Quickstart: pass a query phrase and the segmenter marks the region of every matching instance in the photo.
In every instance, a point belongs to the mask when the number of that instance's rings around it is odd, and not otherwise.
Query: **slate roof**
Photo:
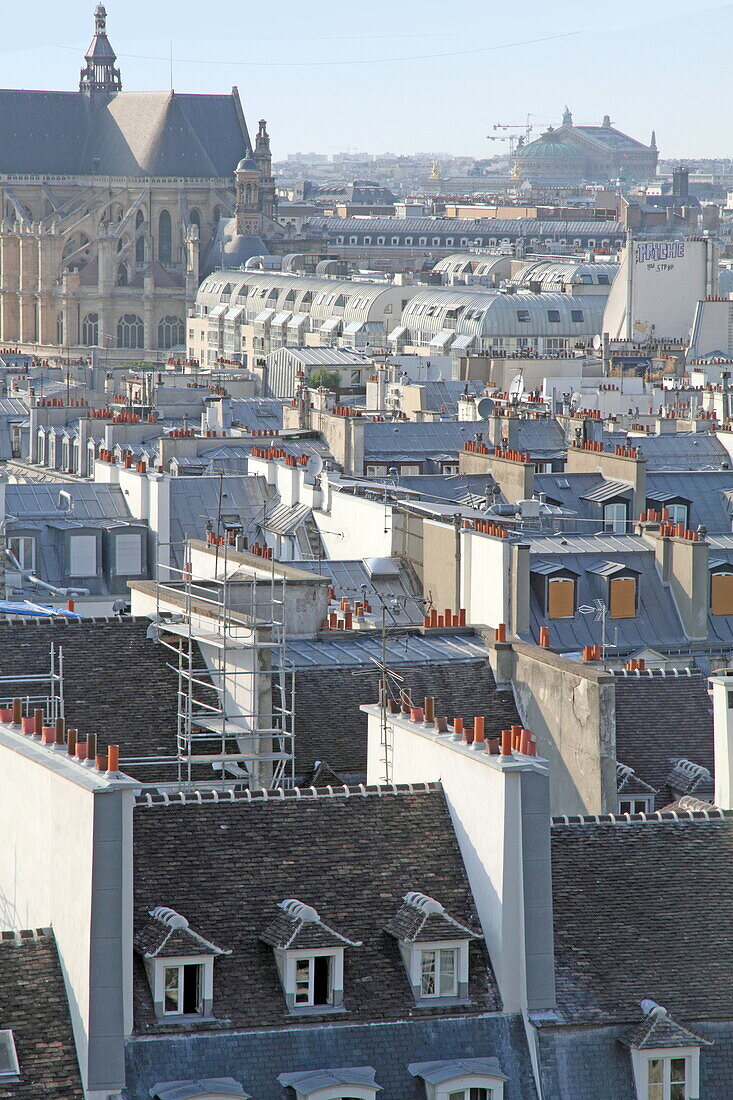
[[[386,931],[400,941],[413,942],[435,942],[443,940],[460,940],[481,938],[481,933],[472,930],[457,920],[441,906],[435,907],[435,899],[424,899],[434,904],[425,908],[415,903],[414,894],[407,893],[399,909],[386,925]]]
[[[363,660],[352,666],[309,668],[296,668],[295,685],[296,706],[295,729],[296,774],[301,775],[310,769],[315,760],[325,760],[340,775],[353,780],[366,774],[367,717],[358,709],[361,704],[375,702],[378,697],[379,672],[372,662]],[[486,717],[486,736],[498,736],[501,730],[513,724],[521,724],[512,692],[497,689],[490,665],[486,658],[456,659],[420,653],[408,663],[410,651],[401,655],[397,639],[388,658],[390,667],[405,679],[403,685],[413,699],[422,701],[426,695],[435,696],[436,714],[473,720],[478,714]]]
[[[162,896],[177,912],[185,912],[194,927],[204,927],[215,943],[225,943],[233,952],[216,960],[214,967],[214,1024],[201,1022],[199,1029],[283,1028],[298,1017],[289,1016],[272,949],[259,939],[282,898],[303,897],[317,907],[323,922],[361,945],[346,951],[344,1005],[350,1022],[406,1019],[415,1007],[397,943],[383,932],[407,888],[439,895],[448,909],[477,923],[474,903],[442,790],[430,789],[424,791],[343,796],[239,800],[234,802],[139,805],[134,811],[134,920],[137,928],[147,924],[150,902]],[[450,1016],[479,1013],[500,1008],[496,984],[483,941],[473,940],[470,946],[469,1006],[452,1006]],[[173,1025],[155,1019],[149,986],[141,961],[136,960],[134,978],[134,1027],[137,1034],[170,1033]],[[280,838],[277,857],[273,859],[273,838]],[[171,1073],[162,1079],[176,1079],[189,1074]],[[428,1015],[447,1012],[438,1008],[425,1010]],[[309,1023],[321,1017],[309,1014]],[[349,1064],[350,1057],[334,1064]]]
[[[733,815],[712,810],[708,816],[690,814],[651,820],[602,818],[553,823],[551,839],[558,1018],[567,1024],[637,1023],[639,1000],[649,997],[666,1006],[673,1017],[680,1022],[732,1017],[733,975],[719,963],[733,950],[733,880],[727,871],[733,835]]]
[[[188,1035],[185,1039],[167,1034],[128,1041],[126,1048],[126,1087],[123,1100],[150,1100],[149,1089],[155,1081],[236,1075],[248,1093],[260,1100],[283,1100],[283,1089],[276,1077],[285,1072],[319,1071],[326,1067],[371,1066],[377,1068],[377,1081],[388,1100],[416,1100],[425,1091],[407,1069],[410,1062],[474,1058],[478,1050],[496,1057],[507,1079],[504,1088],[504,1100],[537,1100],[522,1016],[478,1015],[463,1017],[415,1017],[401,1022],[374,1021],[367,1027],[356,1028],[347,1020],[331,1018],[327,1027],[297,1027],[225,1033]],[[583,1097],[594,1095],[590,1092],[574,1094]]]
[[[12,1029],[20,1072],[19,1078],[12,1081],[0,1081],[0,1100],[83,1100],[83,1092],[72,1031],[70,1014],[62,972],[53,935],[50,931],[5,933],[0,936],[0,1029]]]
[[[412,1063],[408,1068],[413,1075],[422,1077],[426,1081],[432,1084],[440,1084],[460,1076],[475,1074],[484,1074],[504,1078],[497,1058],[466,1058],[447,1061],[436,1061],[421,1063]]]
[[[713,772],[714,767],[712,712],[711,702],[707,692],[707,680],[698,672],[676,676],[663,676],[657,671],[633,676],[617,675],[615,679],[616,723],[616,758],[632,768],[639,778],[661,792],[659,806],[677,798],[678,788],[672,791],[668,788],[667,779],[672,768],[671,759],[685,758]]]
[[[211,178],[230,178],[249,138],[239,112],[236,93],[221,95],[178,94],[170,91],[118,93],[101,102],[79,92],[1,90],[0,95],[0,173],[52,176],[98,174],[104,176]]]

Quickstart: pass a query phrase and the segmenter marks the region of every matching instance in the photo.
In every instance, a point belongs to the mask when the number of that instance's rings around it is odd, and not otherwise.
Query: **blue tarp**
[[[25,615],[35,617],[53,617],[58,616],[77,619],[83,617],[77,613],[64,608],[57,608],[35,604],[27,600],[19,603],[14,603],[0,600],[0,614],[17,615]]]

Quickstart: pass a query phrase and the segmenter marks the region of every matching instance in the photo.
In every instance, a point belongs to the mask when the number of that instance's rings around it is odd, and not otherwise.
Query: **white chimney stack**
[[[725,810],[733,809],[733,669],[721,669],[709,677],[713,704],[715,780],[715,805],[719,808]]]

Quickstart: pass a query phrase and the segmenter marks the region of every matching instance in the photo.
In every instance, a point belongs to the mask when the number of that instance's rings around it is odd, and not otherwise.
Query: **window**
[[[166,316],[158,323],[158,348],[163,349],[167,349],[184,343],[184,326],[183,322],[180,318],[173,316]]]
[[[172,227],[170,214],[167,210],[163,210],[159,215],[158,226],[158,255],[159,261],[163,264],[170,264],[172,261]]]
[[[530,311],[526,309],[517,309],[517,320],[522,323],[528,323],[530,320]]]
[[[637,582],[635,577],[615,577],[609,581],[609,612],[612,619],[634,618],[636,614],[637,594]]]
[[[0,1081],[4,1078],[15,1076],[19,1074],[19,1065],[12,1030],[0,1030]]]
[[[681,522],[686,528],[688,524],[688,505],[680,503],[675,503],[666,505],[669,516],[669,521],[676,524]]]
[[[481,1087],[472,1087],[467,1089],[463,1089],[456,1092],[449,1093],[448,1100],[493,1100],[495,1090]]]
[[[117,327],[117,345],[121,348],[142,349],[144,346],[144,326],[142,320],[139,316],[131,314],[125,314],[119,319]]]
[[[604,529],[618,534],[622,534],[626,532],[626,526],[628,515],[627,503],[623,502],[613,502],[605,505],[603,511],[603,519]]]
[[[35,538],[27,536],[11,536],[8,540],[8,549],[13,556],[19,563],[22,570],[33,570],[35,567]]]
[[[547,587],[547,614],[550,619],[569,618],[574,617],[575,607],[575,580],[570,578],[550,578]]]
[[[648,1075],[648,1100],[688,1100],[690,1095],[689,1086],[688,1059],[684,1057],[670,1058],[653,1058],[649,1060]]]
[[[597,283],[600,285],[609,285],[610,280],[608,275],[604,273],[599,273],[597,276]]]
[[[86,346],[93,346],[99,344],[99,317],[97,313],[89,313],[84,318],[82,325],[82,343]]]
[[[452,997],[457,995],[457,970],[456,961],[457,951],[453,949],[430,949],[421,951],[421,997]]]
[[[202,991],[203,987],[201,972],[202,968],[200,964],[181,964],[165,967],[164,990],[164,1015],[170,1015],[191,1014],[202,1013],[203,1009]]]
[[[559,310],[548,310],[548,321],[552,323],[560,323],[560,314]]]
[[[582,310],[578,309],[571,309],[571,321],[578,323],[584,323],[584,314]]]
[[[320,955],[318,956],[296,958],[295,983],[295,1006],[333,1005],[333,955]]]
[[[618,805],[617,814],[634,814],[650,812],[654,808],[650,805],[651,799],[648,797],[641,797],[637,798],[622,798],[618,800]]]
[[[95,535],[72,535],[70,539],[70,565],[69,572],[71,577],[87,577],[96,576],[97,568],[97,539]]]
[[[137,575],[143,572],[141,535],[137,532],[126,532],[115,535],[115,573],[125,575]]]
[[[733,615],[733,572],[718,572],[711,575],[710,607],[712,615]]]
[[[139,209],[136,215],[135,229],[136,233],[135,252],[135,259],[138,264],[143,264],[145,261],[145,238],[142,229],[145,218],[143,210]]]

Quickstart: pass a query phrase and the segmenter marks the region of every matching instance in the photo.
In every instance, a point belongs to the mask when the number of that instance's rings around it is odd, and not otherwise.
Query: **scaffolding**
[[[294,727],[295,667],[285,656],[285,576],[277,577],[273,561],[266,578],[255,574],[231,579],[226,545],[217,551],[213,577],[193,578],[188,547],[183,570],[165,563],[158,572],[167,571],[168,580],[156,582],[156,610],[151,635],[175,656],[169,667],[177,673],[177,725],[175,766],[178,786],[189,787],[202,785],[201,764],[220,771],[221,784],[261,789],[288,788],[294,786]],[[134,761],[137,766],[165,761],[146,759]]]
[[[25,714],[32,714],[34,709],[39,708],[43,709],[46,723],[50,725],[65,717],[63,657],[63,648],[52,642],[50,648],[49,673],[31,674],[12,674],[0,676],[0,706],[11,706],[14,699],[20,699],[24,706]],[[22,685],[29,690],[22,692],[17,689]]]

